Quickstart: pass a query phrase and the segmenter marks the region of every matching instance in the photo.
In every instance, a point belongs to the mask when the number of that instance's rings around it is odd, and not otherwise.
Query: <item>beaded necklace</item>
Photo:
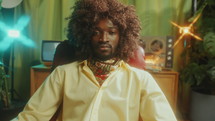
[[[119,60],[115,58],[111,59],[105,61],[101,61],[92,59],[88,59],[87,62],[88,62],[87,64],[94,74],[95,75],[96,79],[100,85],[101,86],[106,79],[107,79],[111,72],[117,68],[119,64]]]

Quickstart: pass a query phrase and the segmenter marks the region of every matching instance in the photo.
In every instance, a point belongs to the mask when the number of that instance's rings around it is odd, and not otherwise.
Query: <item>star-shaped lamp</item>
[[[25,36],[21,33],[24,28],[26,27],[30,20],[29,16],[22,16],[18,21],[16,25],[12,28],[8,26],[7,26],[2,22],[0,20],[0,30],[5,33],[6,36],[1,40],[0,41],[0,51],[4,51],[15,41],[20,42],[25,45],[30,47],[34,47],[35,45],[35,43],[30,39]]]
[[[173,25],[179,28],[179,33],[181,33],[180,37],[177,39],[173,46],[173,49],[185,35],[190,35],[197,39],[198,40],[203,40],[201,38],[193,33],[192,34],[192,30],[191,32],[194,23],[199,19],[200,15],[200,14],[195,18],[194,19],[189,26],[185,26],[185,27],[180,26],[177,24],[173,22],[171,22]]]

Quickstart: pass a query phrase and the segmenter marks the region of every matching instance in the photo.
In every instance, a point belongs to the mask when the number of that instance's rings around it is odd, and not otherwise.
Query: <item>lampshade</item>
[[[4,8],[13,8],[19,5],[22,1],[23,0],[2,0],[1,6]]]

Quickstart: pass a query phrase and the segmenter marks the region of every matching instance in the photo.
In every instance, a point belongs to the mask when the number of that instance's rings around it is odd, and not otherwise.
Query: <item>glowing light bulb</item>
[[[16,38],[20,37],[20,31],[18,30],[8,30],[8,32],[7,32],[9,37]]]
[[[202,39],[190,31],[193,25],[198,19],[200,17],[200,13],[192,22],[189,26],[185,27],[180,26],[177,24],[173,22],[171,22],[173,25],[179,28],[179,33],[181,33],[180,37],[177,39],[173,46],[173,49],[185,35],[190,35],[197,39],[198,40],[202,40]]]
[[[189,28],[190,29],[189,27],[184,27],[183,32],[186,34],[190,32]]]
[[[6,36],[3,38],[1,38],[0,45],[0,52],[3,51],[4,51],[15,41],[20,42],[25,45],[29,47],[35,47],[35,43],[30,39],[25,36],[21,33],[23,29],[27,26],[30,20],[30,17],[25,15],[26,16],[21,16],[18,20],[16,24],[14,25],[13,29],[12,29],[4,23],[5,22],[0,21],[0,32],[4,32]]]

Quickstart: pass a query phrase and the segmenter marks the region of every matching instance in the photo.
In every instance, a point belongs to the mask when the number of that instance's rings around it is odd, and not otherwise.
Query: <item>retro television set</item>
[[[51,66],[53,61],[55,52],[58,45],[61,41],[47,40],[42,40],[41,51],[41,59],[42,63],[46,66]]]

